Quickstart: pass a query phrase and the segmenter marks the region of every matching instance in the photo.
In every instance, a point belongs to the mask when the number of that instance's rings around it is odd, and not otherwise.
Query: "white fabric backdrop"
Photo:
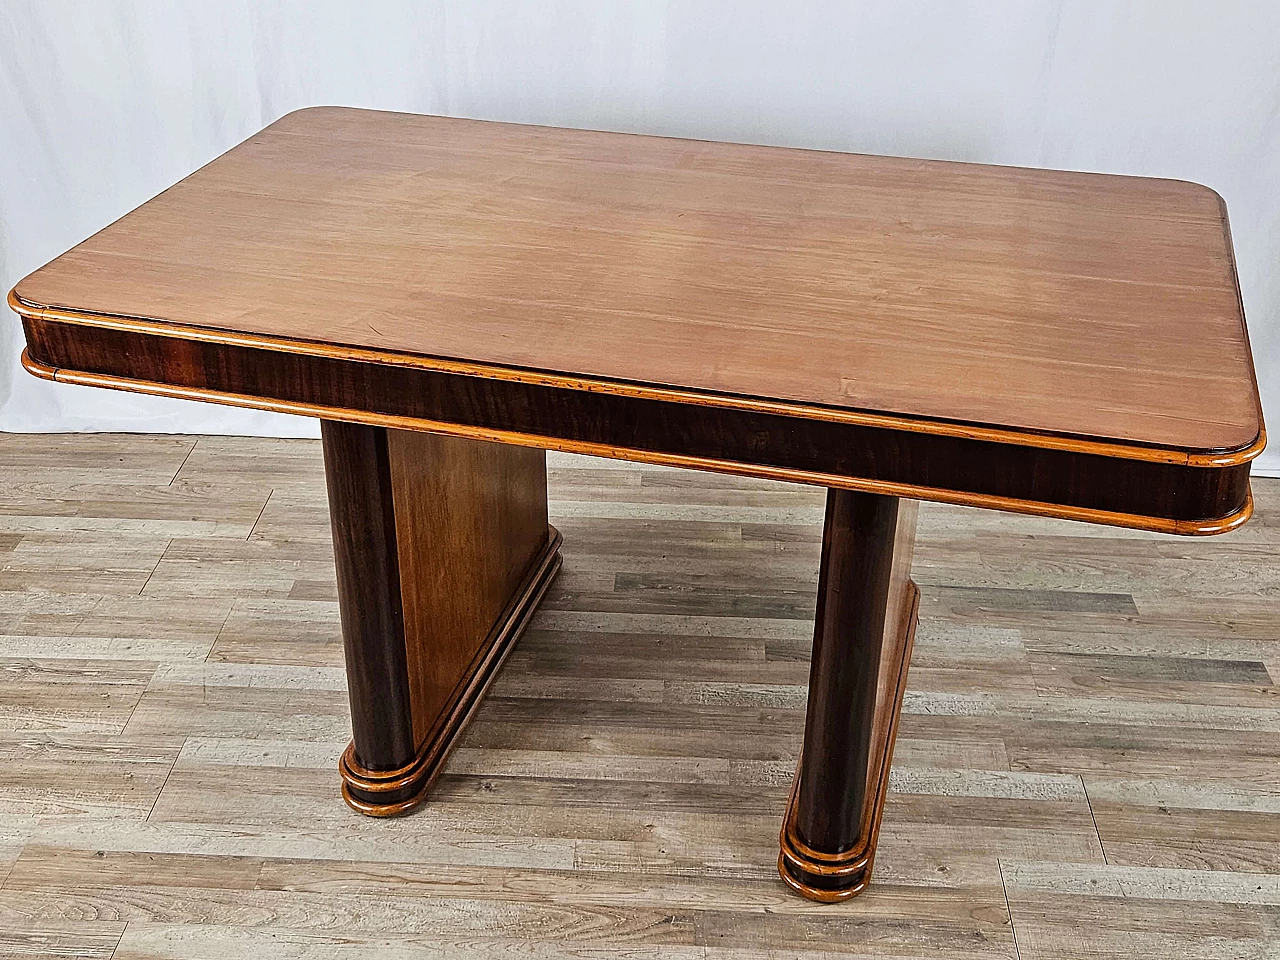
[[[504,0],[500,2],[276,2],[249,0],[173,2],[6,0],[0,7],[0,284],[3,288],[276,118],[301,105],[332,104],[878,153],[1174,177],[1207,183],[1228,200],[1253,347],[1267,411],[1280,417],[1280,5],[1274,2],[953,0],[751,2],[747,0]],[[49,384],[24,374],[18,365],[21,336],[16,318],[5,311],[0,328],[0,429],[19,431],[124,430],[316,435],[314,421],[198,404]],[[1258,466],[1280,473],[1280,441]]]

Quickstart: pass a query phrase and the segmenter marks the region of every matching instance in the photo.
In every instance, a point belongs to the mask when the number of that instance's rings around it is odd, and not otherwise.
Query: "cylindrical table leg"
[[[917,504],[892,497],[831,489],[828,494],[803,753],[782,831],[779,867],[783,880],[807,897],[827,901],[842,899],[860,892],[869,880],[916,616],[918,592],[909,578]]]
[[[411,717],[391,472],[385,428],[323,420],[321,427],[349,692],[351,701],[354,753],[360,764],[370,769],[393,770],[409,764],[416,754]]]

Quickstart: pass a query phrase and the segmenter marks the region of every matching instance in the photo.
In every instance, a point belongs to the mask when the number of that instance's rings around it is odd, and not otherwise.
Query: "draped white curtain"
[[[1228,201],[1252,342],[1266,409],[1280,418],[1280,3],[1187,0],[844,0],[541,0],[363,1],[183,0],[4,0],[0,5],[0,284],[3,288],[284,113],[307,104],[339,104],[550,124],[857,151],[1170,177],[1204,182]],[[313,420],[50,384],[21,372],[19,322],[6,310],[0,320],[0,429],[11,431],[111,430],[316,435]],[[1280,474],[1280,441],[1259,466]]]

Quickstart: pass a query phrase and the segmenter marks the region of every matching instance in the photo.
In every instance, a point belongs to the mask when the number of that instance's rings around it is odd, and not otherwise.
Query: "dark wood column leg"
[[[547,524],[545,451],[481,441],[323,420],[322,435],[352,714],[353,740],[340,761],[343,797],[354,809],[376,817],[404,813],[421,800],[559,568],[560,534]]]
[[[780,875],[791,887],[812,900],[835,901],[861,893],[870,879],[917,616],[919,591],[909,578],[918,503],[885,496],[833,489],[828,491],[804,745],[781,833]]]

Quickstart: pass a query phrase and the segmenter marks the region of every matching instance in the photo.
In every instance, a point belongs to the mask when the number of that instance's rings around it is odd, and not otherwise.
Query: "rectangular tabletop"
[[[1262,425],[1223,203],[1214,191],[1186,182],[948,163],[560,129],[338,108],[314,108],[290,114],[20,282],[9,301],[27,320],[32,370],[69,379],[75,372],[182,387],[171,360],[146,370],[123,339],[101,340],[92,363],[47,324],[353,361],[734,413],[879,429],[909,445],[956,437],[994,445],[955,478],[936,461],[963,453],[937,445],[909,453],[916,465],[888,471],[884,451],[825,464],[815,452],[756,456],[767,467],[801,472],[797,479],[879,481],[941,500],[958,491],[1019,501],[1201,524],[1241,514],[1247,494],[1247,470],[1211,481],[1205,470],[1237,469],[1262,449]],[[1035,472],[1084,469],[1043,459],[1000,466],[1006,446],[1187,467],[1149,510],[1139,490],[1119,499],[1063,493]],[[354,386],[340,397],[284,397],[276,387],[218,380],[207,367],[230,364],[225,353],[202,354],[187,387],[301,404],[377,413]],[[630,425],[617,436],[597,429],[594,453],[662,447]],[[721,464],[752,459],[733,451],[691,448],[675,452]],[[728,425],[768,435],[755,448],[782,444],[768,423],[737,419]],[[498,416],[486,427],[552,439],[567,431],[527,430]],[[981,490],[982,470],[1020,477]],[[826,434],[803,441],[811,447],[853,442]],[[443,422],[439,409],[405,414]]]

